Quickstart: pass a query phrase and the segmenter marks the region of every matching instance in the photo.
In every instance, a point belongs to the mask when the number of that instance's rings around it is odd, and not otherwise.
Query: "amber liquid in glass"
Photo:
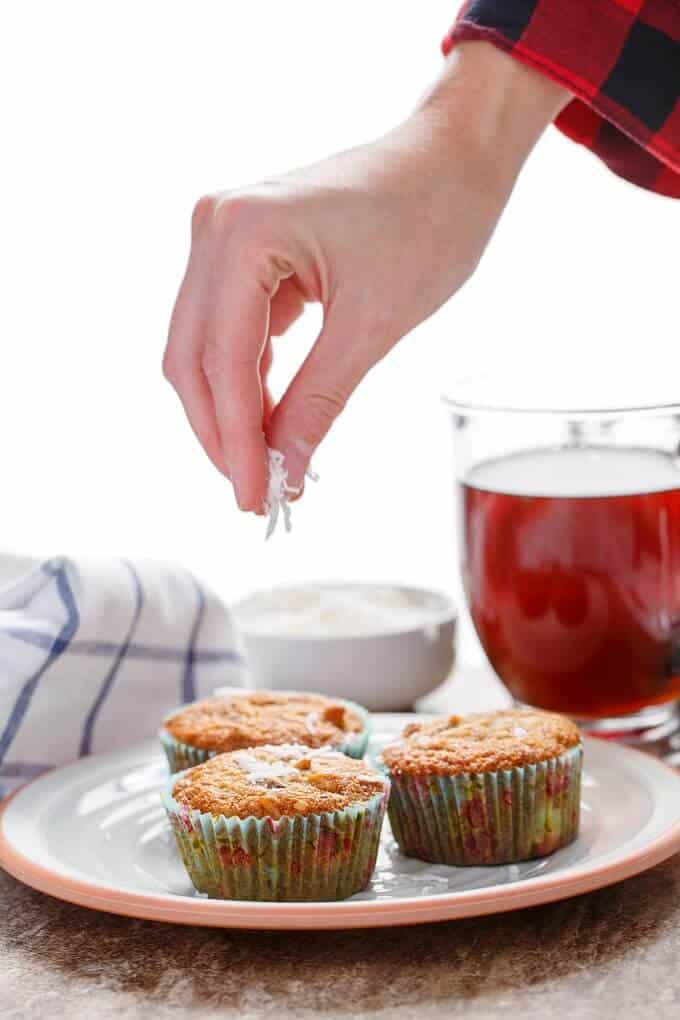
[[[492,666],[517,700],[588,720],[623,715],[680,697],[680,471],[671,456],[650,450],[565,448],[517,454],[478,466],[461,488],[463,536],[463,578],[475,628]]]

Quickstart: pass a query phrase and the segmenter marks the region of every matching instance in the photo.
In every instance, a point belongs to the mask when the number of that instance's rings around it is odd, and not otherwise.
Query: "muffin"
[[[582,749],[578,728],[564,716],[531,709],[515,709],[461,717],[455,716],[409,725],[400,739],[384,747],[379,760],[391,780],[392,790],[388,811],[394,837],[403,853],[431,862],[459,865],[493,865],[543,857],[572,842],[578,835]]]
[[[224,753],[172,777],[162,797],[185,866],[196,890],[213,898],[272,901],[316,901],[345,899],[366,887],[374,870],[389,787],[385,775],[337,751],[293,745],[269,745]]]
[[[301,744],[313,748],[330,747],[356,758],[361,758],[366,750],[370,728],[368,712],[358,705],[341,699],[334,699],[315,694],[258,690],[240,692],[196,702],[182,707],[166,717],[159,735],[172,773],[200,763],[219,753],[268,744]]]

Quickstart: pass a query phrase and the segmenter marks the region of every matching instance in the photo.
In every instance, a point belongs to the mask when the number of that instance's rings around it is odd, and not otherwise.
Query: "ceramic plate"
[[[484,868],[458,868],[428,864],[400,855],[386,826],[375,876],[368,890],[342,903],[259,903],[209,900],[195,894],[185,874],[158,797],[167,769],[155,741],[110,753],[88,757],[38,778],[5,803],[0,819],[0,863],[17,878],[40,891],[89,907],[147,919],[212,926],[276,929],[373,927],[433,921],[505,911],[568,897],[621,880],[654,865],[680,850],[680,777],[657,760],[627,748],[597,740],[586,740],[581,834],[577,842],[540,861]],[[373,749],[392,738],[414,716],[375,715]]]

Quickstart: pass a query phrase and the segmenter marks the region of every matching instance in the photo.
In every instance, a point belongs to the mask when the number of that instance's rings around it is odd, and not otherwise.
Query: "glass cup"
[[[502,393],[513,392],[500,378],[486,377],[462,385],[447,401],[453,424],[459,512],[458,518],[463,586],[474,626],[489,662],[516,702],[565,713],[592,732],[648,743],[668,738],[677,729],[680,671],[680,404],[559,409],[542,400],[540,388],[524,385],[525,400],[504,401]]]

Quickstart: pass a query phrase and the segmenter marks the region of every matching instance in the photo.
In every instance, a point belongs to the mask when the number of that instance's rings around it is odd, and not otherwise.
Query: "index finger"
[[[231,266],[223,273],[217,268],[213,284],[210,323],[203,359],[203,369],[211,389],[222,451],[228,466],[240,509],[262,512],[267,488],[267,453],[263,429],[264,407],[263,385],[259,368],[268,334],[270,307],[269,293],[258,281],[257,276],[245,268],[245,264],[235,271],[238,261],[229,260]]]

